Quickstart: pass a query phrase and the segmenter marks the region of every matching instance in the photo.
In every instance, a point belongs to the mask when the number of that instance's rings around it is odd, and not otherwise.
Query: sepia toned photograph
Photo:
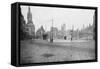
[[[96,58],[96,46],[95,41],[96,37],[95,28],[95,10],[93,9],[89,9],[71,8],[51,7],[39,6],[25,5],[20,5],[20,26],[20,62],[21,64],[36,63],[42,63],[57,62],[61,62],[78,61],[91,60],[95,60]]]

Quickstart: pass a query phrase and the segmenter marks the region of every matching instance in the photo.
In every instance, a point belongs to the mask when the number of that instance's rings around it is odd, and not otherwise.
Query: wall
[[[11,40],[10,42],[11,38],[11,33],[10,35],[11,31],[11,8],[10,4],[17,1],[21,1],[19,2],[24,1],[28,2],[43,3],[58,4],[70,5],[74,5],[89,6],[96,6],[98,7],[98,11],[100,11],[100,0],[1,0],[0,5],[0,69],[17,69],[16,67],[10,65],[10,60],[11,56],[10,58],[11,53],[10,55],[11,47]],[[100,66],[99,65],[100,60],[99,58],[99,62],[93,63],[85,63],[71,64],[55,65],[39,66],[37,66],[33,67],[35,66],[27,67],[20,67],[19,69],[34,69],[32,68],[37,69],[99,69]],[[100,41],[100,36],[98,36],[98,41]],[[99,12],[98,14],[98,19],[100,18]],[[100,26],[99,21],[99,19],[98,22],[98,26]],[[98,52],[100,52],[100,47],[97,48],[99,49]],[[100,31],[98,33],[98,35],[100,35]],[[99,29],[100,29],[100,27],[98,28]],[[99,56],[100,58],[100,55]]]

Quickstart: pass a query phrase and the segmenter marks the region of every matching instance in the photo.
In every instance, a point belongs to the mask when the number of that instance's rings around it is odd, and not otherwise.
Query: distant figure
[[[64,36],[64,40],[66,40],[66,36]]]
[[[53,39],[50,39],[50,42],[53,43]]]
[[[72,38],[71,36],[71,40],[72,42]]]

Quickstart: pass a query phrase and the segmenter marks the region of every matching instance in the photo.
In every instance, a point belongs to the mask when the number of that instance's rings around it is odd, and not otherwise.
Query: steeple
[[[27,19],[27,23],[30,24],[28,23],[33,23],[32,18],[32,14],[29,6],[28,8]]]
[[[28,7],[29,13],[30,11],[30,7]]]

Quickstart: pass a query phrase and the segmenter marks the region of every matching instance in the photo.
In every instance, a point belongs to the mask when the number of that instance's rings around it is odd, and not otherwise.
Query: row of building
[[[35,33],[35,26],[32,20],[32,14],[30,8],[31,7],[28,7],[27,20],[27,24],[26,21],[25,21],[23,16],[20,11],[21,17],[20,23],[21,21],[20,25],[21,23],[21,33],[20,31],[21,34],[19,35],[23,35],[20,37],[25,39],[26,38],[30,38],[34,39],[32,38],[41,39],[51,39],[49,38],[56,39],[73,39],[71,38],[75,39],[79,39],[81,38],[86,39],[88,38],[91,39],[89,38],[93,39],[94,34],[93,29],[94,29],[93,25],[89,25],[89,26],[81,30],[73,30],[75,29],[67,30],[66,32],[66,24],[62,24],[61,29],[62,30],[59,30],[55,27],[52,26],[50,30],[51,31],[45,31],[44,27],[42,25]]]
[[[24,36],[25,39],[26,38],[38,38],[43,39],[43,35],[46,39],[49,38],[53,35],[53,38],[57,38],[58,35],[60,37],[58,38],[60,38],[65,35],[66,35],[65,32],[65,27],[66,27],[64,23],[62,27],[61,26],[61,31],[57,31],[59,30],[55,27],[51,27],[51,30],[49,31],[45,31],[42,25],[35,33],[35,26],[32,20],[32,15],[30,7],[28,7],[27,20],[27,24],[26,21],[25,21],[23,16],[21,13],[21,21],[20,19],[21,23],[20,22],[21,26],[21,31],[22,29],[21,33],[24,32],[24,35],[23,34],[22,37]],[[58,34],[58,33],[59,33],[60,34]]]

